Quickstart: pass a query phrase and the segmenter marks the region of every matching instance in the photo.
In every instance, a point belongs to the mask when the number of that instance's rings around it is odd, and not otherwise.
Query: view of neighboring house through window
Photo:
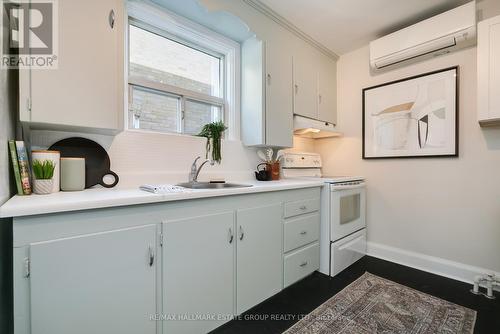
[[[224,57],[220,55],[169,35],[165,32],[158,31],[138,23],[130,22],[129,27],[129,101],[128,124],[129,129],[138,129],[169,133],[197,134],[204,124],[215,121],[224,120]]]

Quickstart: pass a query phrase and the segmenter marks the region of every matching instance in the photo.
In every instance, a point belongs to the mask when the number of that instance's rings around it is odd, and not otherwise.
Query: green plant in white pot
[[[34,192],[37,194],[51,194],[53,187],[53,179],[55,167],[55,163],[50,160],[34,160],[32,164],[32,168],[34,176]]]

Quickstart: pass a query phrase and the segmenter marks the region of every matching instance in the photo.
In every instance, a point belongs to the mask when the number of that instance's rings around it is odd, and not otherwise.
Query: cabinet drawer
[[[286,256],[284,262],[284,286],[285,288],[290,285],[308,275],[313,272],[319,268],[319,243],[316,243],[296,251]]]
[[[320,219],[320,215],[317,213],[311,214],[313,215],[302,216],[292,220],[287,221],[284,225],[284,253],[313,242],[319,239]]]
[[[284,210],[284,217],[287,218],[307,213],[318,211],[320,207],[320,198],[313,198],[311,199],[306,199],[298,201],[289,202],[285,203]]]

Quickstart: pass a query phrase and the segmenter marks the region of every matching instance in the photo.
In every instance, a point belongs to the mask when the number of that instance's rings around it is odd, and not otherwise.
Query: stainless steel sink
[[[252,187],[253,185],[244,184],[226,183],[220,183],[200,182],[187,182],[185,183],[181,183],[176,185],[178,186],[193,189],[218,189],[235,188],[239,188]]]

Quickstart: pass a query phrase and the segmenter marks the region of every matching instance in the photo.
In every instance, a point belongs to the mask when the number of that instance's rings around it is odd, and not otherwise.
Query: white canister
[[[55,166],[53,180],[52,192],[60,192],[60,151],[40,150],[32,150],[32,161],[37,160],[43,161],[44,160],[51,160]]]
[[[85,158],[64,158],[64,157],[60,159],[61,165],[61,191],[81,191],[85,189]]]

